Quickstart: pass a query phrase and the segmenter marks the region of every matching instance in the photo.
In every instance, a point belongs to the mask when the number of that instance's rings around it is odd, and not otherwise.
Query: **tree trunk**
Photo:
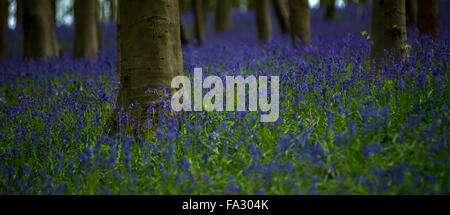
[[[180,17],[180,26],[181,42],[184,44],[190,44],[191,42],[191,40],[188,32],[182,20],[181,15]]]
[[[49,36],[51,37],[52,45],[53,52],[55,56],[60,56],[62,55],[62,51],[59,45],[56,34],[55,30],[53,30],[51,35]],[[52,0],[51,5],[51,23],[50,23],[55,29],[56,23],[56,0]]]
[[[206,17],[209,11],[210,13],[211,9],[211,0],[202,0],[202,8],[205,20],[206,22]]]
[[[4,31],[7,26],[5,22],[2,20],[0,23],[0,58],[4,57],[6,54],[6,47],[4,35]],[[5,6],[6,8],[7,6],[7,0],[0,0],[0,10],[2,19],[3,19],[4,13]]]
[[[311,43],[310,28],[310,9],[309,5],[308,0],[289,0],[291,34],[292,42],[295,48],[297,41],[297,37],[303,43]]]
[[[364,9],[364,4],[366,4],[370,2],[370,0],[357,0],[358,4],[359,2],[357,9],[357,20],[359,21],[363,19],[366,16],[367,12],[365,8]]]
[[[83,58],[90,56],[96,59],[98,50],[99,52],[99,35],[98,22],[97,1],[87,0],[75,0],[74,10],[75,22],[75,30],[74,53],[74,58],[78,59]]]
[[[258,33],[258,37],[259,41],[264,43],[269,41],[271,38],[272,33],[272,29],[269,10],[269,0],[259,0],[256,4],[256,18]]]
[[[256,1],[258,0],[247,0],[247,10],[250,11],[254,11],[256,7],[255,4],[256,6]]]
[[[188,31],[185,26],[183,22],[183,18],[182,17],[183,11],[181,6],[187,1],[185,0],[178,0],[179,6],[179,11],[180,17],[179,15],[180,21],[179,20],[180,25],[181,43],[184,44],[190,44],[191,42],[191,40]]]
[[[418,27],[420,35],[431,35],[435,37],[439,37],[440,35],[439,21],[437,20],[439,19],[438,12],[438,1],[436,0],[419,0],[418,3]]]
[[[272,0],[273,5],[275,12],[280,28],[280,29],[283,34],[287,34],[289,31],[289,17],[288,12],[285,5],[283,0]]]
[[[232,23],[231,16],[231,11],[230,4],[229,0],[218,0],[217,2],[215,18],[215,23],[214,27],[216,32],[220,33],[225,31],[231,28]]]
[[[183,22],[182,13],[183,15],[183,6],[186,1],[187,0],[178,0],[179,6],[179,14],[180,22],[179,20],[180,25],[181,43],[184,44],[190,44],[191,42],[191,40],[188,31],[185,26]]]
[[[120,77],[121,59],[121,48],[120,43],[121,45],[121,39],[120,32],[121,26],[120,9],[120,2],[121,1],[117,0],[117,37],[116,41],[117,51],[117,61],[116,70],[119,74]]]
[[[406,30],[405,0],[388,1],[384,0],[374,0],[372,6],[371,36],[373,40],[373,43],[371,49],[371,58],[376,61],[384,57],[385,50],[389,51],[394,50],[392,54],[395,58],[399,58],[405,55],[405,51],[403,46],[407,39]],[[389,64],[391,62],[385,62]]]
[[[22,25],[23,21],[22,22],[23,18],[23,0],[16,0],[16,26]]]
[[[97,7],[99,19],[99,22],[103,22],[103,21],[107,20],[106,16],[105,1],[102,1],[98,0],[97,3]]]
[[[110,18],[109,16],[110,21],[116,21],[117,19],[117,0],[109,0],[110,6]]]
[[[417,24],[418,3],[418,1],[416,0],[406,0],[406,20],[407,26],[416,26]]]
[[[325,20],[332,20],[336,19],[336,7],[335,0],[328,0],[326,1],[325,10],[325,17],[324,15]]]
[[[202,45],[204,42],[204,17],[202,4],[202,0],[192,0],[192,6],[194,14],[194,21],[195,35],[199,45]]]
[[[181,15],[184,12],[190,11],[191,9],[189,4],[189,0],[180,0],[179,2],[179,6],[181,13],[182,11]]]
[[[52,0],[27,0],[23,2],[23,31],[24,37],[23,55],[24,59],[30,58],[43,57],[43,58],[54,55],[58,55],[60,53],[55,53],[54,42],[51,35],[54,35],[54,26],[51,20],[53,19],[52,12]]]
[[[183,64],[180,33],[180,17],[178,0],[135,0],[131,1],[127,0],[119,0],[119,16],[120,23],[119,30],[120,68],[120,83],[123,85],[119,92],[118,102],[125,111],[130,111],[131,118],[135,120],[140,124],[152,116],[147,111],[151,104],[158,101],[158,95],[151,93],[145,93],[149,89],[160,89],[161,86],[166,87],[170,87],[173,78],[183,74]],[[142,109],[134,108],[128,109],[131,104],[135,104],[137,101]]]
[[[6,26],[8,26],[9,10],[9,0],[1,0],[2,7],[1,8],[0,15],[0,19],[1,25]]]

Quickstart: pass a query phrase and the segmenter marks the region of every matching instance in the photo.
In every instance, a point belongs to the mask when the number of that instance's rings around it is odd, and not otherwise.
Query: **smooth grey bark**
[[[439,19],[438,10],[439,12],[438,5],[438,1],[436,0],[419,0],[418,3],[418,27],[420,35],[431,35],[435,37],[439,37],[440,35]]]
[[[131,1],[127,0],[119,0],[119,46],[120,82],[122,87],[119,91],[118,102],[121,108],[130,113],[131,118],[141,124],[154,115],[147,111],[151,104],[158,101],[159,96],[153,93],[145,93],[149,89],[160,89],[160,87],[170,87],[172,79],[176,76],[183,74],[183,63],[181,46],[180,19],[178,0],[135,0]],[[130,105],[137,103],[141,106],[141,110],[135,106],[129,110]]]
[[[52,20],[52,0],[27,0],[23,2],[23,33],[24,37],[23,54],[24,59],[31,58],[42,57],[44,58],[50,56],[57,55],[60,53],[55,53],[54,42],[52,39],[52,35],[54,35],[54,26]]]
[[[272,29],[269,10],[269,0],[259,0],[256,4],[256,9],[255,7],[256,13],[256,18],[258,34],[258,40],[263,43],[267,42],[271,39],[272,33]]]
[[[325,3],[325,14],[324,16],[325,20],[332,20],[336,19],[336,4],[335,0],[326,0]]]
[[[285,4],[283,0],[272,0],[272,2],[275,12],[280,28],[280,29],[283,34],[287,34],[289,31],[289,15]]]
[[[390,52],[393,48],[395,50],[391,54],[396,58],[402,58],[406,53],[403,46],[407,39],[406,28],[405,0],[386,1],[387,0],[373,0],[372,7],[371,34],[373,42],[371,49],[371,58],[376,61],[377,61],[385,57],[385,50]],[[386,64],[391,62],[386,62],[388,58],[384,58]]]
[[[74,10],[75,24],[75,30],[74,53],[74,58],[78,59],[83,58],[90,56],[96,59],[100,46],[99,41],[98,17],[98,13],[97,9],[98,3],[97,1],[87,0],[75,0]]]
[[[417,24],[418,3],[418,0],[405,0],[406,2],[406,20],[407,26],[416,26]]]
[[[294,48],[297,43],[297,38],[303,43],[311,43],[310,28],[310,9],[308,0],[289,0],[290,16],[291,37]]]
[[[214,28],[216,32],[220,33],[225,31],[231,28],[232,24],[230,1],[228,0],[217,0],[216,10],[215,15],[215,20]]]
[[[203,1],[201,0],[192,0],[192,6],[194,14],[194,24],[195,36],[199,45],[202,45],[204,42],[204,20],[205,20],[203,12],[203,4],[202,6]]]

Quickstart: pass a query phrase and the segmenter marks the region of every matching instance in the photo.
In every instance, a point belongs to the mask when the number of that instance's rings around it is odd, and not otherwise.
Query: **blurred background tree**
[[[310,8],[308,0],[289,0],[290,16],[291,37],[293,45],[296,46],[298,39],[299,39],[301,43],[306,43],[306,44],[311,42],[310,27]]]
[[[394,49],[393,55],[396,59],[405,56],[404,44],[407,38],[406,30],[405,0],[388,1],[382,0],[373,0],[372,8],[371,37],[373,41],[373,44],[371,48],[371,57],[374,61],[378,61],[385,56],[385,50],[390,51]],[[387,57],[384,57],[385,63],[389,63]]]
[[[184,44],[189,44],[191,43],[191,39],[187,29],[186,30],[186,26],[184,24],[182,16],[179,16],[180,22],[179,20],[180,24],[181,42]],[[187,5],[188,1],[186,0],[178,0],[180,6],[179,9],[180,14],[182,14],[184,10],[188,10],[191,8]]]
[[[120,106],[109,120],[109,128],[115,131],[116,127],[116,115],[120,108],[130,111],[132,119],[141,124],[145,122],[152,115],[147,110],[153,102],[158,102],[158,94],[146,92],[149,89],[155,89],[159,90],[161,86],[170,87],[171,82],[174,77],[183,74],[183,64],[180,33],[179,0],[155,0],[151,1],[143,0],[119,0],[119,18],[120,22],[118,42],[120,49],[120,53],[118,61],[120,62],[120,81],[122,86],[119,91],[117,101]],[[130,105],[138,102],[140,106],[135,105],[129,110]]]
[[[232,24],[231,12],[231,8],[230,1],[226,0],[217,0],[215,16],[215,20],[214,27],[215,31],[219,33],[223,32],[231,28]]]
[[[116,21],[117,19],[117,11],[118,13],[117,8],[118,10],[117,5],[117,0],[111,0],[107,1],[109,2],[109,7],[110,13],[109,20],[112,21]]]
[[[100,48],[99,39],[99,15],[98,17],[99,10],[97,9],[98,3],[97,1],[87,0],[75,0],[74,10],[75,20],[75,29],[74,52],[74,58],[84,58],[88,56],[95,58]]]
[[[194,20],[195,36],[199,45],[202,45],[204,42],[204,32],[205,18],[204,7],[203,2],[205,1],[199,0],[192,0],[192,8],[194,15]]]
[[[4,57],[4,56],[6,52],[6,46],[4,36],[4,31],[7,25],[7,19],[9,12],[8,13],[9,2],[6,0],[0,0],[0,13],[1,11],[0,18],[0,57]]]
[[[258,40],[264,42],[270,41],[272,34],[271,10],[275,11],[274,16],[282,34],[291,33],[292,38],[307,43],[311,40],[309,31],[309,9],[322,7],[323,15],[325,20],[331,20],[338,19],[336,9],[349,5],[358,5],[357,19],[370,14],[361,5],[371,2],[370,0],[303,0],[309,4],[308,8],[289,7],[288,0],[186,0],[180,0],[179,5],[182,13],[192,13],[194,18],[193,25],[185,26],[181,15],[180,22],[181,41],[185,44],[191,44],[194,38],[198,45],[205,44],[205,29],[207,29],[207,19],[212,19],[212,28],[217,34],[228,30],[233,27],[232,11],[247,11],[251,10],[255,12],[255,23],[257,30]],[[61,56],[62,52],[55,33],[55,26],[64,25],[75,25],[75,33],[73,57],[82,59],[88,55],[95,57],[101,46],[100,38],[106,29],[106,25],[100,23],[114,22],[118,20],[118,0],[93,0],[87,9],[76,9],[76,6],[81,7],[83,0],[51,0],[48,14],[40,14],[33,17],[45,16],[48,23],[41,23],[39,29],[24,22],[25,5],[29,0],[0,0],[0,23],[1,27],[0,46],[0,52],[2,56],[6,55],[8,50],[4,41],[4,31],[8,28],[13,29],[17,26],[29,26],[24,31],[24,58],[32,57]],[[420,33],[439,37],[440,33],[438,21],[437,0],[405,0],[406,22],[409,27],[417,27]],[[36,44],[40,44],[41,53],[31,53],[32,47]],[[36,37],[30,36],[29,32],[44,33],[46,37],[36,35]],[[30,18],[36,24],[36,18]],[[30,12],[35,13],[33,8]]]
[[[23,59],[31,58],[54,56],[59,56],[60,54],[55,35],[54,17],[55,0],[24,0],[23,5],[23,29],[24,27],[23,36],[24,43],[23,48]]]
[[[438,1],[436,0],[419,0],[418,3],[418,28],[421,35],[431,35],[435,37],[439,37],[440,35],[440,31],[438,17],[439,19],[438,10]]]
[[[417,24],[418,3],[418,0],[406,0],[406,18],[407,26],[416,26]]]
[[[256,19],[258,34],[258,40],[261,42],[267,42],[271,39],[272,33],[272,29],[270,15],[269,0],[259,0],[256,4]]]
[[[336,19],[337,14],[336,13],[336,4],[335,0],[325,0],[327,1],[322,0],[321,3],[324,2],[325,12],[324,16],[325,20],[332,20]]]

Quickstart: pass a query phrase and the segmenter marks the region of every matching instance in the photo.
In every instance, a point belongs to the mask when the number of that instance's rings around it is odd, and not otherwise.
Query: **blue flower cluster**
[[[124,112],[119,114],[121,129],[115,136],[106,136],[104,126],[115,108],[119,77],[116,71],[115,24],[102,24],[102,50],[96,61],[71,59],[73,27],[59,27],[57,31],[64,53],[62,58],[21,62],[21,29],[7,32],[10,58],[0,60],[0,194],[348,194],[450,194],[449,107],[450,103],[449,70],[450,31],[448,27],[450,4],[441,0],[441,38],[419,37],[415,29],[408,29],[408,57],[396,64],[382,66],[377,76],[369,58],[371,40],[367,36],[370,20],[370,8],[364,6],[362,15],[354,5],[338,11],[339,21],[322,21],[322,10],[312,10],[312,44],[293,49],[288,37],[275,30],[273,40],[266,44],[258,44],[253,13],[233,12],[234,28],[222,34],[213,34],[211,27],[207,28],[205,46],[183,45],[184,71],[186,76],[193,76],[193,67],[202,67],[207,75],[217,75],[223,79],[227,75],[280,75],[280,117],[275,123],[261,123],[256,112],[194,112],[178,115],[160,115],[158,120],[150,119],[147,127],[156,126],[134,134],[127,133],[136,125]],[[192,26],[192,14],[184,14],[187,27]]]

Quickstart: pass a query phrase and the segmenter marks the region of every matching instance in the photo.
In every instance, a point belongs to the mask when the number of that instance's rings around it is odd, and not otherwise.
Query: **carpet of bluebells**
[[[450,100],[449,75],[450,25],[449,2],[441,1],[440,10],[441,38],[419,37],[416,28],[408,29],[407,58],[391,66],[383,66],[377,76],[369,62],[370,44],[370,5],[365,6],[362,11],[353,6],[338,10],[338,21],[322,21],[322,9],[312,10],[312,44],[293,49],[289,37],[281,35],[274,20],[274,40],[267,44],[258,44],[254,14],[235,11],[233,29],[222,34],[214,34],[211,29],[213,15],[209,14],[206,44],[202,46],[183,45],[184,74],[191,77],[194,67],[203,67],[205,76],[213,74],[223,78],[227,75],[280,75],[280,118],[275,123],[260,123],[260,112],[192,112],[181,115],[161,115],[156,126],[131,135],[129,131],[136,123],[119,114],[121,129],[114,135],[106,135],[105,126],[115,107],[119,81],[116,65],[115,23],[101,25],[102,50],[96,61],[72,59],[73,26],[61,26],[56,30],[65,55],[61,58],[21,62],[22,29],[8,30],[7,35],[10,57],[0,61],[0,194],[450,194],[449,110]],[[192,27],[192,13],[183,15],[188,27]]]

